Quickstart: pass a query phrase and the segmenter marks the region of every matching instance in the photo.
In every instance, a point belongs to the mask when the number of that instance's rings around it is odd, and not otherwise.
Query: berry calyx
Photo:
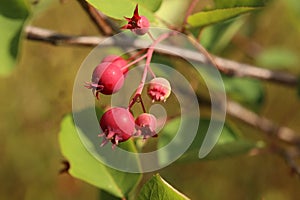
[[[105,94],[108,95],[112,94],[120,90],[123,85],[124,81],[124,77],[122,72],[120,68],[116,65],[112,63],[106,62],[102,62],[94,69],[91,82],[87,82],[85,86],[86,88],[91,89],[92,89],[94,95],[98,100],[99,98],[99,93]]]
[[[143,113],[137,117],[135,121],[137,132],[136,131],[136,136],[143,136],[143,139],[146,139],[150,137],[157,137],[157,132],[156,134],[155,130],[157,126],[157,120],[155,116],[151,114],[147,113]]]
[[[136,5],[133,16],[131,18],[125,17],[124,17],[128,22],[129,23],[124,26],[120,28],[123,29],[128,29],[135,33],[135,34],[139,35],[143,35],[147,33],[149,29],[150,24],[148,20],[145,16],[140,16],[138,12],[138,5]]]
[[[124,75],[128,72],[128,68],[123,68],[128,64],[127,60],[126,60],[119,56],[115,55],[109,55],[105,57],[104,57],[102,61],[103,62],[110,62],[110,63],[115,65],[119,67],[123,73]]]
[[[152,79],[149,83],[148,90],[148,94],[152,100],[152,102],[157,101],[164,101],[164,103],[169,96],[170,96],[171,92],[171,87],[169,82],[167,79],[160,77]]]
[[[133,134],[135,131],[135,126],[134,119],[132,115],[128,109],[120,107],[114,107],[105,112],[102,116],[100,120],[100,126],[103,132],[98,135],[104,137],[103,141],[101,145],[102,147],[110,141],[112,142],[113,146],[112,145],[113,148],[121,142],[127,141]]]

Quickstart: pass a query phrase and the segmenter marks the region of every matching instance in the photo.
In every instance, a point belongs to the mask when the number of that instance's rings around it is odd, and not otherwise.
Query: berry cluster
[[[94,70],[92,74],[91,82],[86,82],[85,87],[92,90],[95,97],[99,100],[99,94],[110,95],[116,93],[122,88],[125,79],[130,67],[146,57],[146,63],[144,67],[144,72],[139,85],[134,95],[127,108],[119,107],[112,107],[103,114],[100,120],[100,125],[102,132],[98,135],[103,137],[102,147],[110,141],[113,145],[113,148],[121,142],[127,141],[130,137],[141,137],[145,139],[158,136],[156,132],[157,126],[157,120],[155,116],[146,112],[146,110],[142,100],[141,94],[143,90],[146,78],[147,72],[151,72],[153,79],[148,83],[147,94],[151,98],[152,102],[161,101],[165,102],[171,93],[171,87],[169,81],[164,78],[155,76],[150,67],[150,63],[154,49],[154,46],[163,38],[158,38],[150,47],[139,52],[137,54],[126,60],[123,58],[116,55],[112,55],[106,56]],[[138,10],[138,6],[136,6],[133,17],[131,18],[124,17],[129,23],[121,28],[128,29],[139,36],[147,33],[152,37],[149,32],[149,22],[145,16],[139,16]],[[136,103],[140,103],[144,112],[135,118],[135,119],[131,111],[131,107]],[[146,51],[147,51],[144,55],[137,58],[135,58]]]

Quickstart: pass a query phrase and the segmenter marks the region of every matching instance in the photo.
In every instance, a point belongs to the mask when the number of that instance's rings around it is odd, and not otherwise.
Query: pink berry
[[[92,76],[92,81],[86,83],[85,87],[92,90],[94,94],[97,98],[98,99],[99,92],[103,94],[109,95],[114,93],[121,89],[123,85],[124,81],[124,77],[122,72],[120,68],[117,66],[108,62],[101,62],[94,70]]]
[[[124,29],[128,29],[137,34],[138,35],[143,35],[148,32],[150,24],[148,20],[145,16],[140,16],[138,12],[138,5],[136,5],[133,16],[131,18],[125,17],[125,19],[129,22],[124,26],[120,28]]]
[[[154,101],[166,101],[166,99],[170,96],[171,92],[171,87],[169,82],[167,79],[160,77],[152,79],[149,83],[148,90],[148,94],[154,103]]]
[[[128,66],[127,68],[123,68],[128,64],[127,60],[123,59],[123,58],[116,55],[109,55],[105,57],[104,57],[102,61],[103,62],[109,62],[119,67],[123,73],[124,74],[126,74],[128,71]]]
[[[132,136],[135,131],[135,126],[134,119],[132,115],[128,109],[120,107],[115,107],[110,109],[104,113],[100,120],[100,126],[103,132],[98,135],[104,137],[103,141],[101,145],[102,146],[103,146],[109,141],[111,141],[113,145],[113,148],[121,142],[123,142],[127,140]]]
[[[151,114],[147,113],[143,113],[136,118],[135,122],[137,131],[136,135],[138,136],[142,135],[144,140],[150,137],[157,137],[157,132],[156,134],[155,130],[157,126],[157,120],[155,116]]]
[[[144,16],[140,16],[140,19],[138,20],[137,25],[139,28],[132,29],[132,33],[133,32],[138,35],[143,35],[147,33],[148,32],[150,23],[149,23],[148,19]]]

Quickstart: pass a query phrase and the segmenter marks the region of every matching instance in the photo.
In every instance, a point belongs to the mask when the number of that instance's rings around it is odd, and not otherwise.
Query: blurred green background
[[[59,175],[59,170],[63,168],[61,155],[58,143],[58,134],[62,117],[71,112],[71,100],[73,83],[76,73],[82,62],[92,49],[88,47],[64,46],[53,46],[43,43],[25,40],[21,47],[22,51],[18,65],[10,76],[0,78],[0,128],[1,132],[0,147],[0,199],[92,199],[98,199],[98,189],[64,174]],[[192,199],[251,199],[278,200],[297,199],[300,195],[300,185],[299,178],[293,174],[282,158],[275,154],[266,152],[255,156],[243,155],[212,161],[206,161],[189,164],[172,165],[160,171],[161,176],[165,178],[169,183]],[[264,65],[265,67],[276,66],[271,62],[278,59],[278,49],[284,49],[288,55],[275,63],[293,61],[286,70],[299,75],[300,35],[300,3],[295,0],[274,0],[263,10],[252,16],[241,28],[243,32],[247,32],[249,37],[235,37],[228,47],[219,54],[238,61]],[[61,4],[57,1],[46,10],[32,19],[29,24],[44,28],[52,29],[65,34],[86,35],[99,35],[98,31],[76,1],[68,0]],[[300,102],[295,88],[290,88],[276,84],[264,82],[266,97],[260,113],[278,123],[289,127],[300,132]],[[246,136],[260,138],[261,133],[255,129],[237,121],[238,126]],[[256,52],[256,48],[251,48],[253,44],[259,44],[258,50],[266,53],[259,56],[255,62],[251,56]],[[153,174],[144,174],[148,177]]]

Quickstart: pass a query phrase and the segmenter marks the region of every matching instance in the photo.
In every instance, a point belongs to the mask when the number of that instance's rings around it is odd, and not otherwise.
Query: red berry
[[[148,32],[150,23],[149,23],[148,19],[144,16],[140,16],[140,18],[137,23],[137,24],[139,28],[132,29],[132,33],[133,32],[138,35],[143,35],[147,33]]]
[[[103,132],[98,136],[103,136],[104,138],[103,142],[102,142],[101,146],[104,146],[110,140],[113,144],[113,148],[121,142],[123,142],[129,139],[133,134],[135,130],[135,126],[134,119],[132,115],[128,109],[120,107],[115,107],[110,109],[104,113],[100,120],[100,126]]]
[[[148,31],[150,24],[148,20],[145,16],[140,16],[138,12],[138,5],[136,5],[133,16],[131,18],[125,17],[125,19],[129,22],[126,25],[121,28],[124,29],[128,29],[135,33],[139,35],[143,35],[148,32]]]
[[[110,62],[110,63],[115,65],[119,67],[123,73],[124,74],[126,74],[128,71],[128,66],[127,68],[123,68],[128,64],[127,60],[123,59],[123,58],[116,55],[109,55],[105,57],[104,57],[102,61],[103,62]]]
[[[142,135],[143,137],[143,139],[147,139],[149,137],[157,137],[157,132],[156,134],[155,130],[157,126],[157,120],[155,116],[151,114],[147,113],[143,113],[136,118],[135,122],[137,131],[136,135],[138,136]]]
[[[148,90],[148,94],[151,98],[153,102],[156,101],[166,101],[166,99],[170,96],[171,92],[171,87],[169,82],[167,79],[160,77],[152,79],[149,83]]]
[[[117,66],[108,62],[101,62],[94,70],[92,76],[92,81],[86,83],[85,87],[92,90],[94,94],[97,98],[98,100],[98,96],[99,92],[103,94],[109,95],[114,93],[121,89],[123,85],[124,81],[124,77],[122,72],[120,68]]]

